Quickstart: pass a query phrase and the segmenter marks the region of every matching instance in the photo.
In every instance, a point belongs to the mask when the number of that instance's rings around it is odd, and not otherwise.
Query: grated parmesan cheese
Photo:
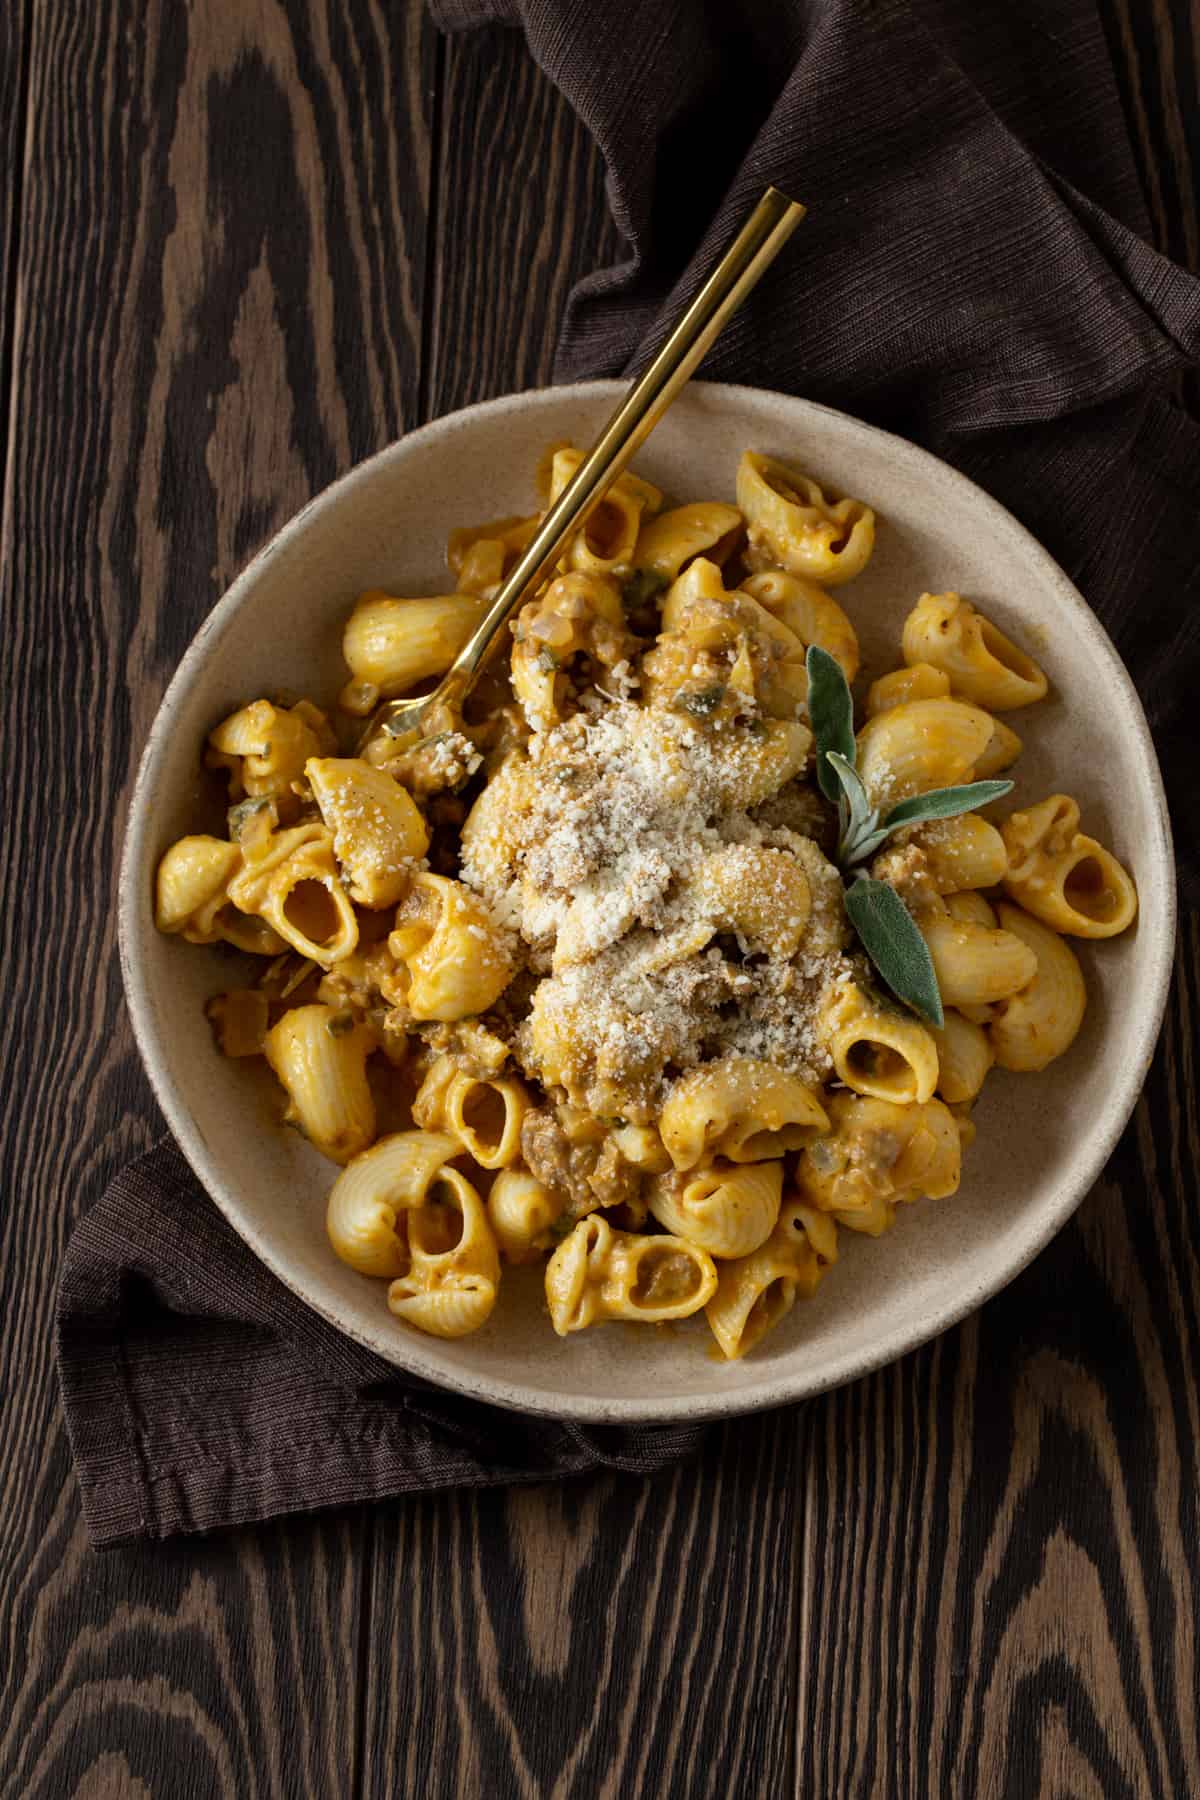
[[[485,842],[464,855],[461,874],[528,945],[530,966],[543,975],[532,997],[539,1030],[578,1048],[565,1084],[572,1099],[602,1116],[613,1110],[612,1092],[625,1095],[624,1113],[650,1119],[675,1075],[701,1061],[732,1053],[761,1058],[814,1083],[831,1072],[814,1027],[827,989],[851,974],[841,880],[814,840],[782,824],[727,805],[739,759],[753,760],[756,740],[740,725],[701,725],[681,715],[647,710],[627,700],[623,691],[531,740],[523,804],[504,819],[507,855]],[[808,879],[813,909],[796,954],[788,958],[747,954],[747,945],[719,942],[723,928],[696,874],[707,857],[735,845],[781,849],[796,858]],[[528,1072],[537,1074],[530,1023],[517,1032],[515,1051]],[[780,917],[791,903],[780,889]]]

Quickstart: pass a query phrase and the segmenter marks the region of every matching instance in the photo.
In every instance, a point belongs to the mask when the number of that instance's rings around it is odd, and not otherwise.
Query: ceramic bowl
[[[398,441],[317,496],[253,561],[206,620],[169,687],[147,745],[133,799],[121,878],[120,948],[134,1030],[158,1100],[199,1181],[267,1267],[319,1313],[393,1363],[441,1385],[515,1408],[594,1421],[668,1420],[737,1413],[811,1395],[888,1362],[960,1319],[1010,1280],[1063,1225],[1097,1177],[1133,1107],[1151,1057],[1164,1006],[1173,944],[1173,865],[1163,791],[1145,718],[1126,671],[1096,619],[1061,570],[1011,516],[966,479],[912,445],[824,407],[758,390],[700,383],[689,386],[637,459],[637,467],[676,498],[732,497],[737,459],[746,446],[776,454],[872,504],[880,520],[876,552],[865,574],[839,593],[861,636],[867,672],[896,665],[902,619],[922,590],[960,589],[1030,650],[1049,672],[1052,696],[1016,719],[1027,748],[1015,772],[1018,803],[1061,789],[1078,796],[1087,830],[1111,845],[1135,876],[1142,900],[1136,929],[1113,942],[1077,945],[1091,998],[1083,1030],[1069,1053],[1039,1076],[991,1074],[976,1112],[978,1132],[956,1197],[902,1208],[895,1229],[879,1241],[841,1232],[842,1258],[818,1291],[740,1363],[716,1361],[703,1318],[674,1329],[614,1324],[557,1340],[543,1307],[539,1269],[507,1271],[493,1320],[476,1335],[451,1343],[420,1335],[388,1315],[383,1284],[360,1277],[334,1258],[322,1222],[334,1168],[280,1124],[279,1092],[264,1064],[220,1058],[201,1011],[207,995],[230,983],[226,958],[156,933],[152,918],[153,871],[164,848],[195,824],[201,742],[220,717],[264,691],[293,690],[329,703],[343,678],[339,633],[357,593],[375,585],[399,594],[440,591],[447,531],[457,525],[530,510],[537,457],[553,441],[589,442],[622,388],[606,382],[508,396],[446,417]]]

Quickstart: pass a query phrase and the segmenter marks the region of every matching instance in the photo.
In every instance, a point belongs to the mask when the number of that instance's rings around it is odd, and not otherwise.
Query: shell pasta
[[[332,1164],[322,1190],[330,1249],[368,1284],[397,1327],[454,1339],[488,1325],[510,1282],[541,1280],[550,1346],[611,1321],[707,1329],[719,1360],[750,1355],[845,1256],[866,1255],[910,1203],[950,1201],[963,1179],[981,1095],[1070,1051],[1088,1006],[1084,972],[1070,939],[1116,936],[1137,918],[1135,882],[1072,795],[1031,793],[996,814],[1008,781],[971,787],[1019,765],[1023,740],[1001,714],[1035,713],[1050,684],[1039,664],[995,622],[990,599],[951,592],[913,596],[891,666],[862,664],[852,586],[888,530],[867,502],[778,456],[747,449],[721,498],[666,493],[629,470],[614,481],[513,619],[510,654],[488,667],[467,707],[426,738],[392,736],[370,718],[380,701],[416,691],[447,668],[582,458],[561,444],[543,459],[530,512],[455,529],[421,596],[362,593],[345,618],[342,668],[329,668],[325,700],[260,694],[214,724],[201,751],[210,810],[160,857],[153,906],[163,933],[219,950],[238,977],[206,1002],[216,1054],[262,1059],[279,1084],[279,1115]],[[925,1002],[890,971],[847,884],[865,874],[929,975]],[[822,681],[841,693],[841,757],[823,737]],[[828,799],[836,764],[846,796]]]

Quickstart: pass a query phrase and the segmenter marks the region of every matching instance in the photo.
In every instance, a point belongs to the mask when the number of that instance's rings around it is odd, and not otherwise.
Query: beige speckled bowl
[[[175,675],[151,733],[134,796],[121,878],[119,941],[136,1038],[164,1113],[201,1182],[261,1259],[316,1310],[388,1359],[435,1382],[509,1406],[591,1420],[663,1420],[733,1413],[808,1396],[887,1362],[957,1321],[1009,1281],[1062,1226],[1099,1173],[1132,1109],[1150,1059],[1165,1002],[1173,940],[1174,872],[1164,797],[1146,722],[1128,676],[1095,618],[1058,567],[996,502],[918,448],[818,405],[742,387],[692,384],[658,428],[637,466],[677,498],[732,497],[736,459],[746,445],[786,457],[875,506],[881,520],[875,557],[864,576],[840,593],[860,632],[868,671],[897,661],[901,620],[921,590],[962,589],[1032,650],[1051,675],[1052,697],[1017,720],[1027,748],[1017,771],[1019,800],[1062,788],[1078,795],[1087,828],[1109,843],[1135,874],[1142,901],[1137,929],[1114,942],[1080,946],[1092,1003],[1073,1050],[1041,1076],[992,1075],[977,1111],[979,1130],[957,1197],[903,1209],[895,1231],[877,1242],[843,1231],[840,1266],[748,1359],[728,1366],[713,1359],[703,1319],[671,1332],[612,1325],[558,1341],[542,1308],[539,1271],[508,1272],[494,1319],[477,1335],[452,1344],[416,1334],[386,1313],[383,1284],[363,1279],[337,1261],[325,1242],[322,1213],[334,1170],[296,1135],[277,1126],[278,1098],[265,1067],[221,1060],[200,1011],[206,996],[229,980],[216,955],[155,933],[151,907],[153,870],[164,847],[192,826],[201,741],[218,718],[261,691],[287,688],[329,700],[341,682],[340,626],[358,591],[377,584],[399,593],[437,592],[450,527],[529,509],[534,465],[548,441],[587,442],[612,407],[618,383],[513,395],[445,418],[394,444],[312,501],[247,568],[207,620]]]

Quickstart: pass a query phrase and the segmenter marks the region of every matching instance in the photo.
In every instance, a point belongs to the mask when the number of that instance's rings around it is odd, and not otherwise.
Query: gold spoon
[[[458,716],[497,638],[532,587],[549,574],[564,545],[641,446],[727,322],[769,266],[806,213],[804,207],[770,186],[644,373],[635,380],[497,592],[484,616],[432,693],[388,701],[376,710],[363,735],[359,752],[381,729],[394,738],[419,738]]]

